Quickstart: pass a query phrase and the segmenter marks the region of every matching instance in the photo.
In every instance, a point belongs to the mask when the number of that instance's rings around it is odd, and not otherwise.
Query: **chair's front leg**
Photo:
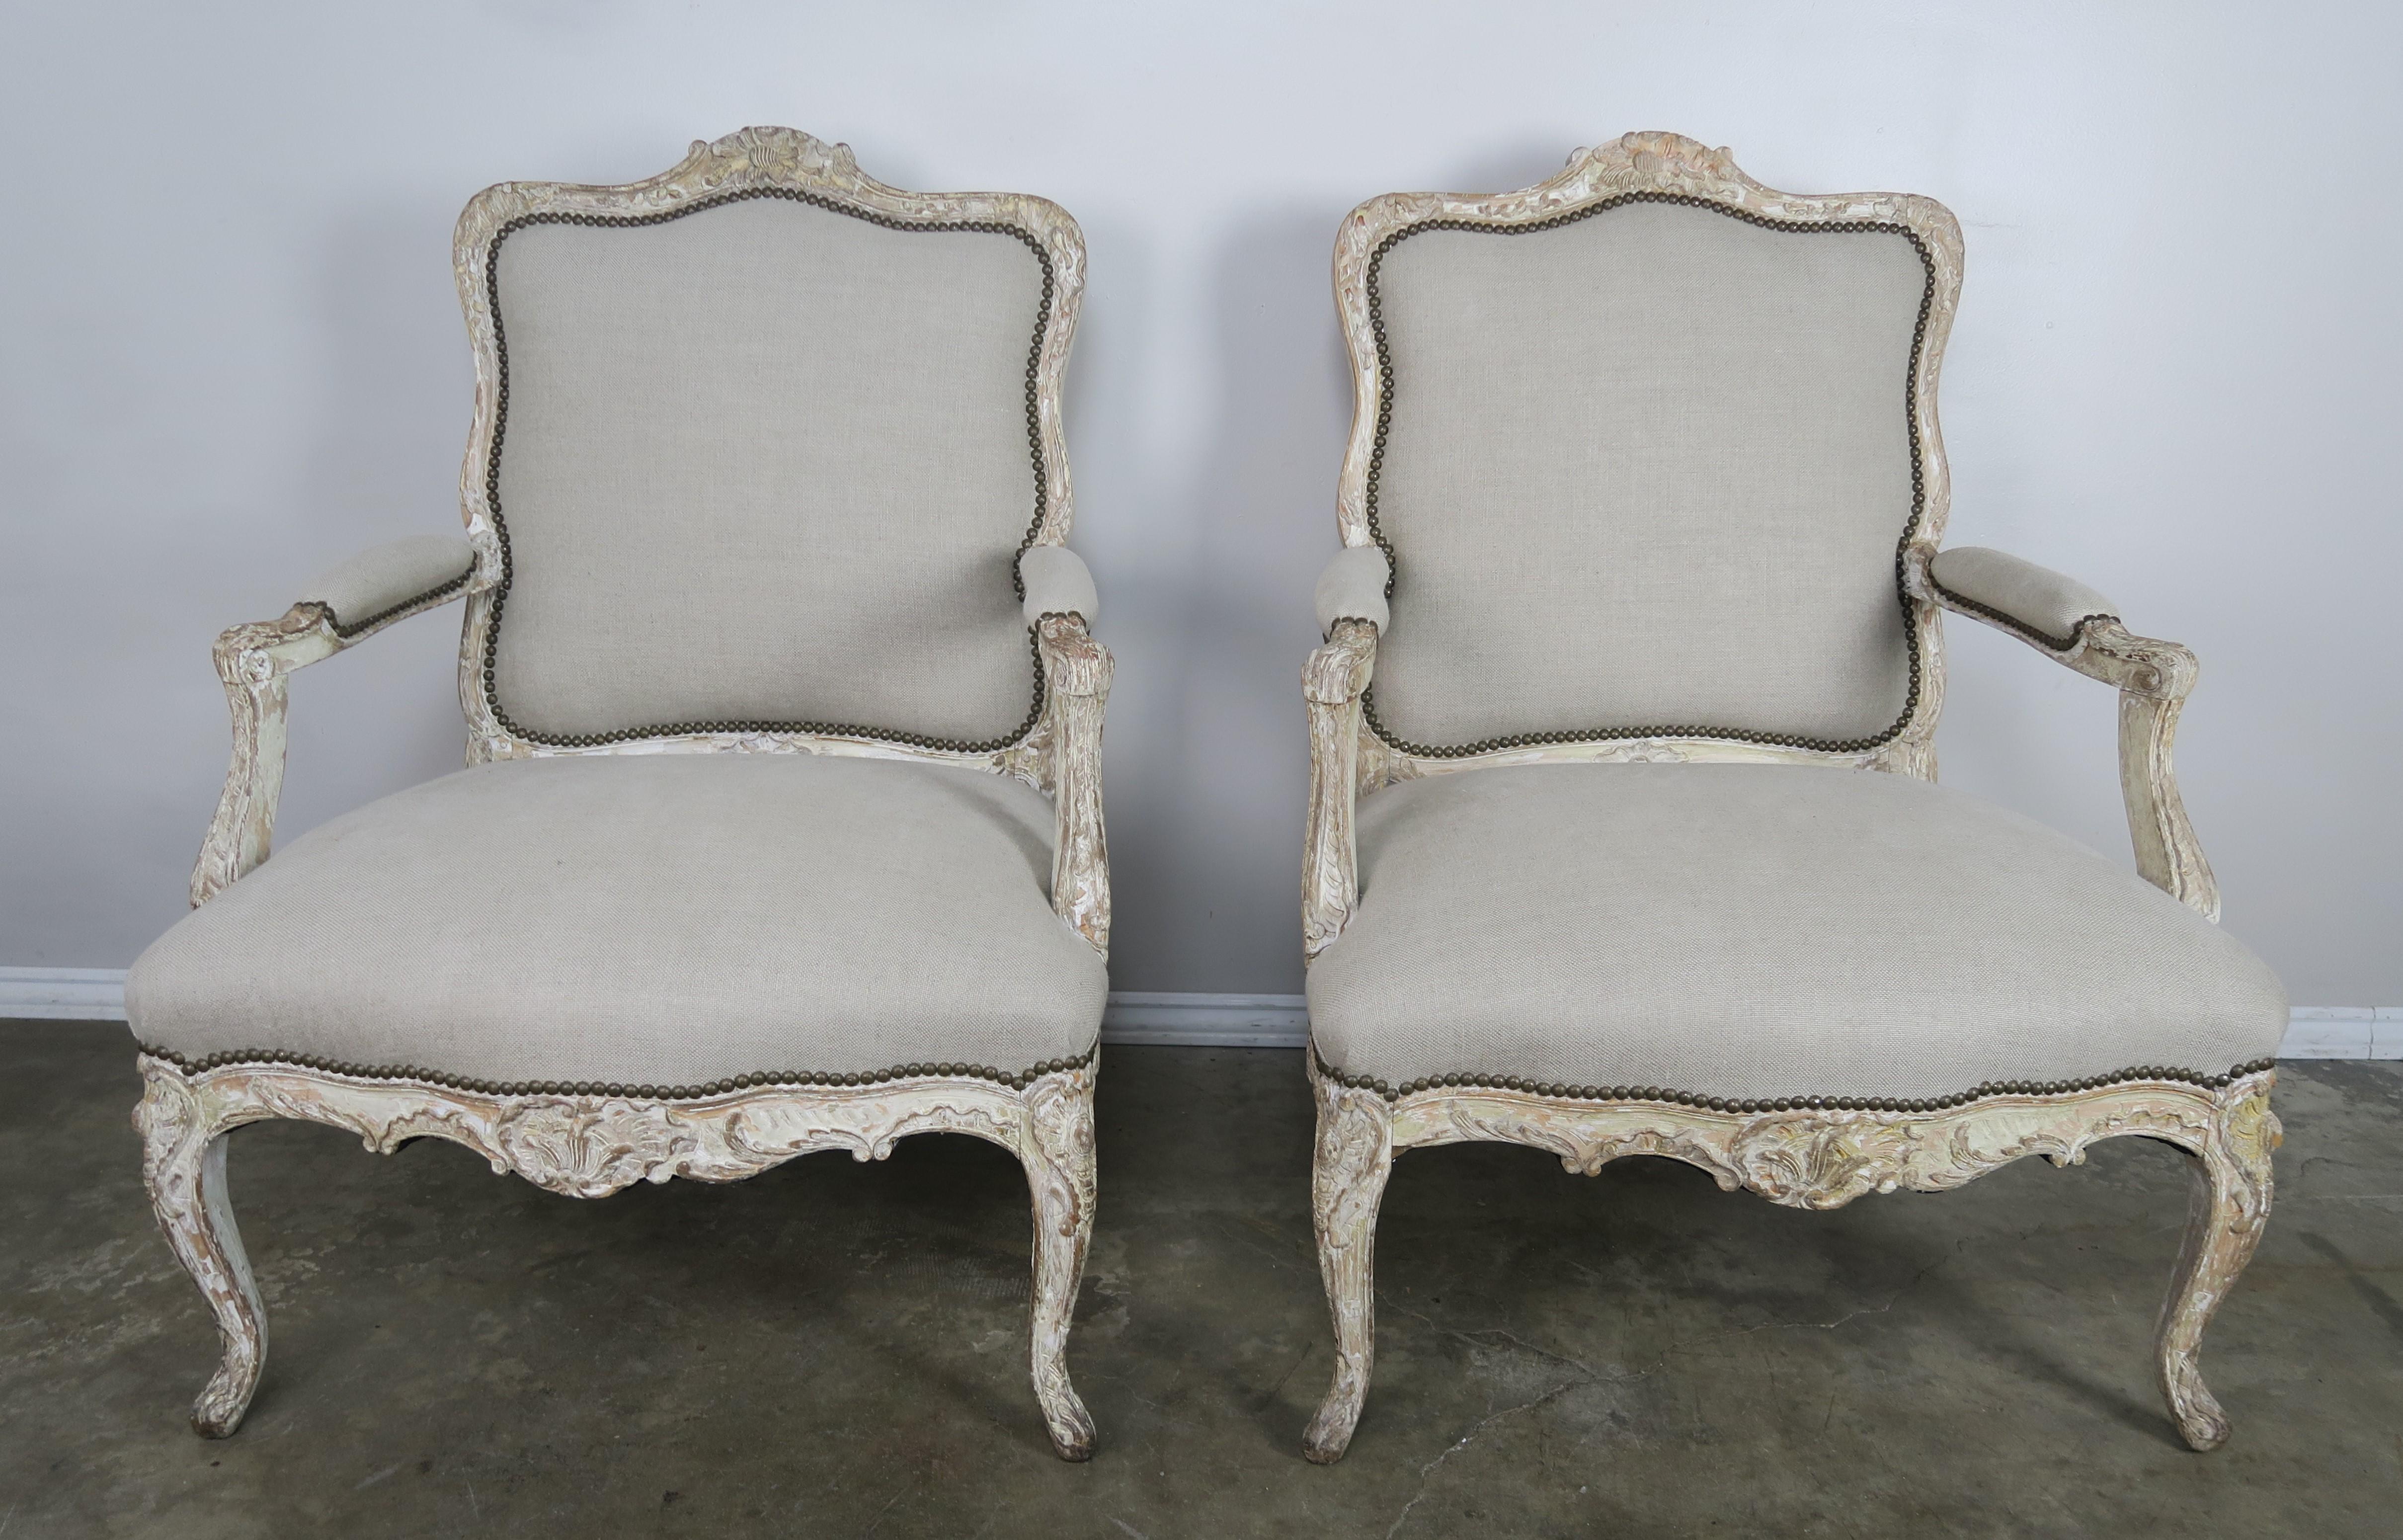
[[[1344,1454],[1359,1419],[1373,1365],[1374,1329],[1373,1253],[1376,1220],[1393,1160],[1391,1108],[1372,1090],[1349,1089],[1318,1073],[1313,1062],[1311,1072],[1317,1105],[1317,1132],[1313,1166],[1313,1220],[1318,1255],[1337,1341],[1336,1367],[1326,1397],[1305,1432],[1304,1453],[1313,1464],[1332,1464]]]
[[[212,1131],[201,1098],[178,1071],[146,1057],[140,1064],[147,1085],[133,1122],[144,1142],[144,1175],[157,1218],[176,1255],[204,1294],[216,1319],[223,1343],[222,1363],[194,1405],[191,1426],[204,1437],[227,1437],[239,1426],[258,1383],[267,1348],[267,1320],[229,1201],[226,1174],[227,1132]]]
[[[2192,1158],[2189,1217],[2181,1253],[2157,1326],[2158,1374],[2165,1401],[2186,1441],[2198,1451],[2215,1449],[2228,1438],[2229,1428],[2226,1415],[2202,1379],[2197,1361],[2203,1330],[2248,1262],[2265,1228],[2272,1197],[2272,1151],[2282,1140],[2280,1123],[2268,1105],[2272,1075],[2265,1075],[2229,1089],[2202,1147],[2187,1151]]]
[[[1104,719],[1114,668],[1109,653],[1090,637],[1081,618],[1072,615],[1047,615],[1037,624],[1038,649],[1045,672],[1048,710],[1053,716],[1051,788],[1057,814],[1051,901],[1056,911],[1106,957],[1111,919],[1107,850],[1103,812],[1100,751]]]
[[[1034,1218],[1034,1268],[1030,1352],[1033,1382],[1058,1454],[1068,1461],[1090,1460],[1095,1447],[1095,1425],[1071,1383],[1064,1353],[1092,1226],[1098,1189],[1093,1124],[1093,1095],[1099,1055],[1087,1066],[1046,1076],[1026,1091],[1027,1118],[1021,1156],[1029,1179]]]

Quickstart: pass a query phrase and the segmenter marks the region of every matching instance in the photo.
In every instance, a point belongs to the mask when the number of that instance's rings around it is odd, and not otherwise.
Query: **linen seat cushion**
[[[1340,1073],[1399,1084],[1446,1073],[1757,1099],[1807,1095],[1933,1098],[1993,1081],[2069,1081],[2149,1065],[2215,1075],[2275,1055],[2287,1018],[2284,990],[2269,968],[2231,936],[2131,873],[2034,821],[1938,785],[1884,772],[1771,765],[1540,764],[1449,773],[1379,790],[1359,807],[1360,904],[1345,931],[1311,966],[1307,995],[1316,1051]]]
[[[558,1080],[688,1088],[754,1072],[866,1073],[915,1062],[953,1062],[1013,1074],[1048,1060],[1081,1057],[1095,1040],[1107,990],[1104,962],[1049,905],[1053,809],[1019,781],[981,771],[833,756],[672,755],[538,758],[468,769],[386,798],[313,830],[178,923],[141,956],[127,981],[128,1015],[138,1040],[185,1059],[259,1048],[509,1084]]]

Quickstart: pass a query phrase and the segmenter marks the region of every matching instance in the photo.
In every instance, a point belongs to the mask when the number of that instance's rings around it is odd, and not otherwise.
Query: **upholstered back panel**
[[[519,734],[549,742],[735,723],[985,743],[1019,733],[1035,691],[1028,639],[1015,597],[1013,563],[1036,518],[1040,467],[1030,451],[1030,354],[1045,323],[1046,266],[1012,230],[896,227],[791,198],[762,197],[712,203],[670,218],[520,222],[498,241],[488,274],[507,384],[493,469],[509,563],[491,654],[493,703]]]
[[[1561,733],[1584,739],[1657,728],[1847,745],[1884,734],[1904,714],[1911,683],[1896,548],[1916,511],[1909,394],[1929,276],[1919,248],[1899,228],[1777,226],[1682,202],[1630,201],[1545,228],[1416,229],[1389,243],[1371,269],[1390,416],[1369,488],[1378,533],[1395,559],[1391,628],[1381,641],[1370,703],[1381,733],[1419,749]]]

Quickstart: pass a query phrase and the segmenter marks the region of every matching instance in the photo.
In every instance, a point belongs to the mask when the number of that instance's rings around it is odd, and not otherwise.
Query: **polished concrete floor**
[[[149,1221],[127,1115],[138,1089],[121,1026],[17,1022],[0,1039],[0,1536],[502,1535],[1415,1536],[1445,1535],[2403,1535],[2403,1064],[2290,1064],[2276,1101],[2288,1131],[2270,1237],[2210,1336],[2204,1365],[2237,1429],[2219,1453],[2187,1452],[2155,1398],[2147,1340],[2186,1207],[2182,1156],[2142,1141],[2115,1141],[2067,1172],[2031,1160],[1952,1195],[1872,1198],[1828,1215],[1783,1211],[1666,1160],[1629,1159],[1582,1179],[1535,1151],[1479,1145],[1412,1154],[1398,1165],[1381,1228],[1378,1376],[1349,1458],[1327,1470],[1301,1462],[1298,1439],[1330,1363],[1306,1214],[1310,1109],[1293,1052],[1113,1049],[1100,1093],[1104,1200],[1070,1361],[1103,1442],[1087,1466],[1052,1458],[1022,1370],[1027,1213],[1021,1174],[1003,1152],[965,1138],[910,1140],[882,1165],[818,1155],[734,1186],[647,1186],[593,1204],[549,1196],[431,1140],[380,1159],[337,1131],[281,1123],[235,1135],[231,1185],[271,1316],[265,1384],[237,1436],[205,1443],[183,1421],[216,1354],[208,1314]]]

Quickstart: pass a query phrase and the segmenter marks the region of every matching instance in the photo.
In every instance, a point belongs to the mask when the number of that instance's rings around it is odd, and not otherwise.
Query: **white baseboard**
[[[0,966],[0,1019],[62,1019],[124,1021],[123,995],[126,969],[84,969]]]
[[[1299,1048],[1307,1044],[1307,1013],[1303,995],[1118,992],[1110,994],[1102,1036],[1108,1045]],[[0,1019],[55,1019],[123,1021],[124,970],[0,966]],[[2288,1059],[2403,1060],[2403,1006],[2295,1006],[2279,1057]]]
[[[2280,1050],[2281,1059],[2403,1059],[2403,1006],[2351,1007],[2299,1006],[2291,1010],[2289,1026]]]
[[[1308,1041],[1308,1025],[1304,996],[1113,992],[1104,1013],[1102,1038],[1107,1045],[1301,1048]]]

